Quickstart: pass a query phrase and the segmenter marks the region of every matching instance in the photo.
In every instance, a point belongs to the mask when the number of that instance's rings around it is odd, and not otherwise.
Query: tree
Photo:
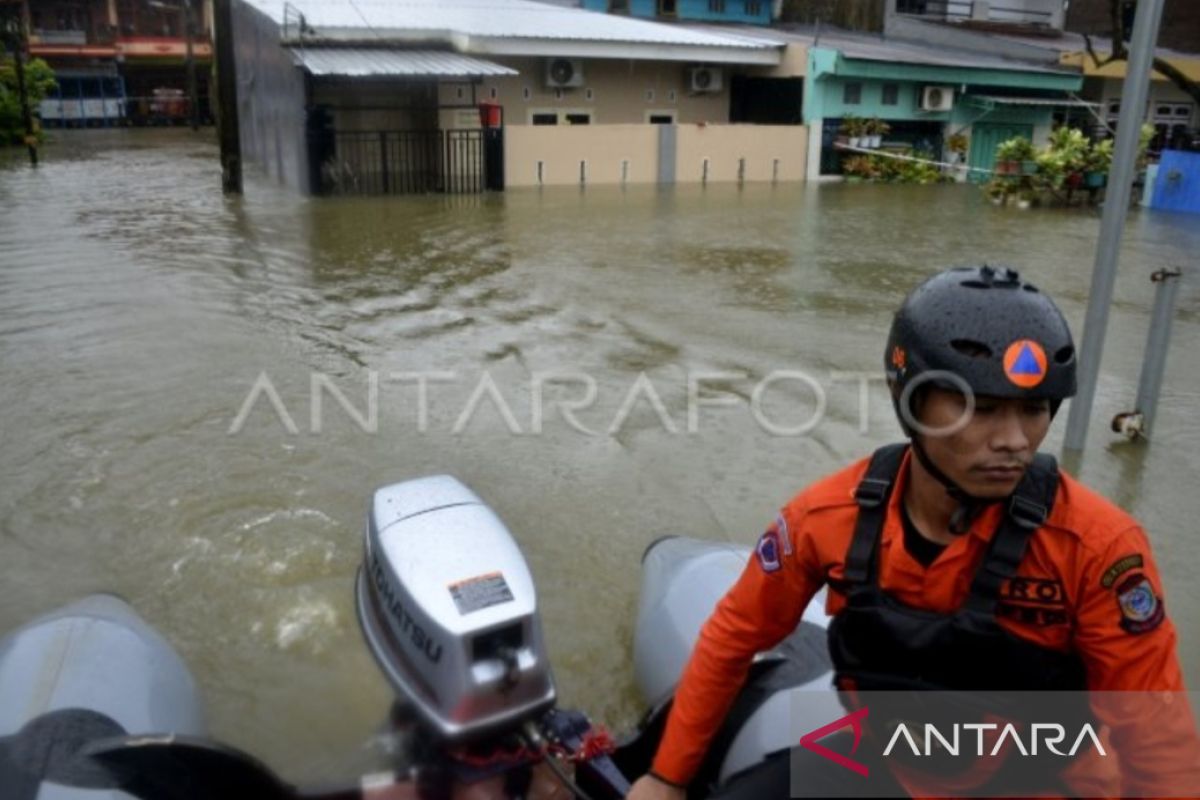
[[[1133,9],[1136,5],[1136,0],[1108,0],[1111,31],[1112,51],[1107,57],[1101,58],[1096,52],[1090,35],[1084,34],[1085,44],[1088,54],[1098,68],[1107,64],[1128,59],[1128,51],[1127,44],[1133,23]],[[1153,69],[1165,77],[1200,104],[1200,84],[1189,79],[1185,74],[1170,63],[1163,59],[1155,57],[1152,63]]]
[[[19,144],[24,142],[25,131],[20,103],[14,57],[10,55],[0,56],[0,145]],[[44,60],[36,58],[25,63],[25,80],[29,105],[34,109],[56,86],[54,72]]]

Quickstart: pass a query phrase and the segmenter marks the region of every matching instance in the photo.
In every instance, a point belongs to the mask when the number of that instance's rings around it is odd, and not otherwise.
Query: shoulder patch
[[[1122,574],[1132,569],[1141,568],[1144,564],[1142,554],[1132,554],[1123,557],[1111,565],[1103,574],[1101,578],[1101,586],[1106,589],[1110,588]]]
[[[1120,623],[1121,627],[1131,634],[1138,634],[1148,632],[1158,627],[1165,618],[1165,611],[1161,600],[1156,593],[1148,577],[1139,573],[1130,576],[1117,587],[1117,600],[1122,617]]]
[[[764,572],[769,573],[777,571],[781,568],[779,534],[773,525],[761,536],[755,550],[756,556]]]

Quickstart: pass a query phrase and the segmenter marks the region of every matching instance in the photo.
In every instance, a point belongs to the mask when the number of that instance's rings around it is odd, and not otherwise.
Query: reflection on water
[[[629,652],[642,550],[654,537],[671,532],[750,543],[796,488],[899,435],[878,382],[863,419],[857,385],[836,373],[878,370],[889,314],[919,277],[944,265],[985,260],[1016,265],[1061,301],[1077,332],[1083,318],[1098,218],[1090,212],[997,210],[970,187],[780,186],[528,190],[487,197],[308,200],[253,181],[244,200],[221,197],[215,146],[186,132],[63,132],[36,173],[9,159],[0,170],[0,403],[5,443],[0,469],[0,630],[89,590],[114,590],[126,596],[181,649],[203,684],[215,733],[303,779],[347,771],[387,706],[388,693],[357,633],[350,596],[367,497],[380,484],[435,472],[456,473],[493,504],[521,542],[535,576],[562,696],[619,728],[637,719]],[[1200,226],[1174,215],[1135,214],[1127,230],[1091,443],[1077,469],[1085,480],[1143,519],[1159,554],[1191,684],[1200,686],[1200,586],[1193,581],[1200,439],[1190,417],[1200,404],[1200,290],[1185,283],[1154,447],[1114,443],[1106,421],[1132,401],[1152,297],[1151,270],[1194,262]],[[824,388],[826,417],[805,437],[771,437],[747,409],[754,386],[777,370],[805,370]],[[366,413],[372,373],[379,379],[377,430],[366,433],[329,397],[314,433],[309,376],[327,374],[355,410]],[[778,424],[801,425],[817,404],[811,389],[792,383],[774,388],[762,407]],[[259,375],[267,375],[299,432],[291,435],[265,402],[255,406],[238,435],[228,429]],[[581,373],[594,380],[596,400],[571,425],[556,404],[586,396]],[[733,403],[700,407],[689,433],[689,376],[709,375],[701,396]],[[644,396],[610,431],[639,376],[645,374],[661,408]],[[487,398],[462,419],[484,375],[493,382],[506,408]],[[424,426],[415,372],[428,378]],[[533,417],[542,391],[541,433]]]

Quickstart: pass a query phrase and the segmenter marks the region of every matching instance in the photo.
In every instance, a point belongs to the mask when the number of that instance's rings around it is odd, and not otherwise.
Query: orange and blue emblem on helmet
[[[1029,389],[1037,386],[1045,379],[1047,372],[1047,358],[1044,350],[1038,342],[1030,339],[1022,339],[1011,343],[1004,354],[1003,363],[1005,375],[1011,383],[1021,388]]]
[[[891,363],[899,373],[903,373],[905,369],[907,358],[906,352],[901,346],[895,346],[892,351],[891,356]]]

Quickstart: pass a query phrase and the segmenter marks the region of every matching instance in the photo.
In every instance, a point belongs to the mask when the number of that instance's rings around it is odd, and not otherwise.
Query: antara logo
[[[1011,722],[1002,727],[996,723],[955,723],[947,737],[934,725],[927,723],[923,726],[923,749],[906,722],[895,722],[895,728],[882,754],[885,758],[891,754],[898,744],[907,745],[912,754],[919,757],[939,754],[975,756],[979,757],[999,755],[1004,743],[1009,740],[1022,756],[1039,756],[1039,743],[1043,746],[1042,751],[1063,757],[1073,757],[1088,741],[1101,756],[1108,755],[1090,722],[1083,725],[1069,750],[1065,752],[1055,746],[1065,741],[1067,734],[1065,727],[1056,723],[1034,723],[1030,725],[1027,740],[1023,739],[1016,726]],[[863,722],[868,716],[868,708],[864,707],[801,737],[798,745],[864,777],[869,777],[869,768],[863,764],[820,744],[820,740],[843,728],[851,727],[855,739],[850,750],[851,755],[857,752],[863,735]],[[973,753],[962,748],[962,730],[975,731],[975,748]],[[990,749],[985,742],[985,731],[1001,731]]]
[[[883,753],[884,757],[890,755],[902,736],[914,756],[931,756],[935,749],[940,753],[958,756],[962,750],[960,736],[961,730],[974,731],[976,744],[974,755],[978,757],[998,755],[1006,741],[1011,741],[1022,756],[1039,756],[1039,741],[1045,745],[1044,749],[1057,756],[1074,757],[1088,737],[1101,756],[1107,755],[1093,727],[1087,723],[1083,725],[1068,753],[1062,752],[1055,745],[1063,742],[1066,737],[1065,727],[1055,723],[1033,723],[1030,727],[1027,746],[1013,723],[1006,723],[1002,729],[998,723],[981,723],[953,724],[949,739],[933,725],[928,723],[924,725],[924,749],[919,748],[916,740],[904,722],[899,721]],[[1001,731],[990,751],[986,748],[984,731]]]
[[[819,740],[838,730],[848,726],[852,728],[854,735],[854,742],[851,748],[851,754],[856,753],[863,734],[862,720],[868,716],[868,708],[864,707],[831,723],[802,736],[799,745],[836,763],[864,777],[869,777],[869,768],[865,765],[853,760],[818,743]]]

